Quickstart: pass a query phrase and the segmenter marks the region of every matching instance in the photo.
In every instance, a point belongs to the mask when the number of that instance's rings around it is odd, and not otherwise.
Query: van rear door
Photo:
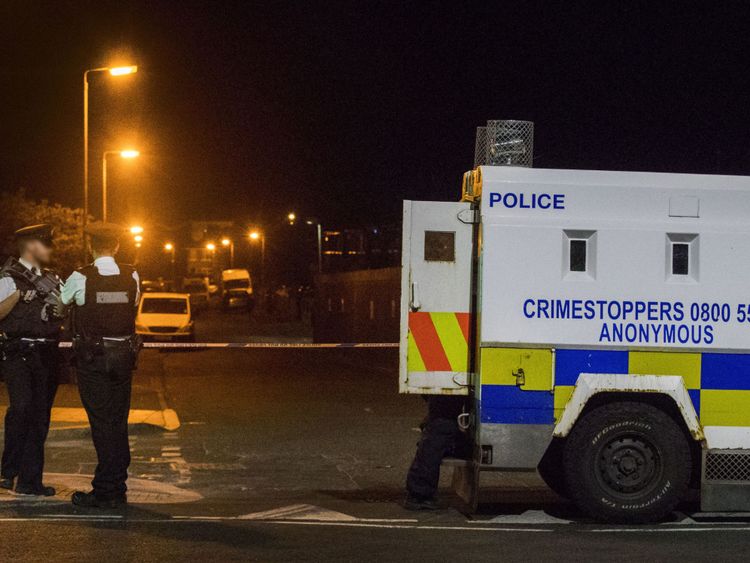
[[[472,354],[470,313],[472,290],[473,225],[471,204],[466,202],[438,202],[404,201],[400,357],[400,393],[468,395],[469,371]]]

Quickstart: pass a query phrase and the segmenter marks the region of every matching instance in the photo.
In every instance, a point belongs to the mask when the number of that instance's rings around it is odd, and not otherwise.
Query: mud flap
[[[461,499],[465,506],[465,513],[472,514],[476,512],[478,505],[479,479],[480,471],[478,463],[468,460],[460,464],[455,465],[452,478],[452,488],[456,495]]]

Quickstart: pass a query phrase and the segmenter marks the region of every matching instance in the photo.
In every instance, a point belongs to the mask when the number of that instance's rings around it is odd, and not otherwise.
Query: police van
[[[400,392],[471,396],[472,412],[461,420],[473,437],[475,456],[461,474],[465,497],[475,506],[482,471],[538,471],[550,487],[596,519],[614,522],[647,522],[664,518],[693,489],[699,489],[703,511],[750,511],[750,178],[730,176],[543,169],[530,168],[534,128],[527,122],[496,121],[478,131],[477,167],[465,175],[461,202],[405,201],[404,223],[400,358]]]

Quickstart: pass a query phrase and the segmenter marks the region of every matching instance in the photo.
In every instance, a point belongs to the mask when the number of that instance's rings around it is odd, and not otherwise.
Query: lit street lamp
[[[127,149],[129,150],[113,151],[104,151],[102,159],[102,218],[103,222],[107,222],[107,156],[113,154],[117,154],[124,159],[130,159],[137,158],[140,154],[138,150]]]
[[[211,271],[215,273],[216,267],[215,261],[216,255],[216,247],[215,243],[211,242],[210,242],[205,245],[205,247],[211,254]]]
[[[261,258],[261,286],[265,275],[265,253],[266,239],[265,235],[262,231],[256,230],[252,230],[248,235],[249,239],[254,242],[260,242]]]
[[[118,67],[101,67],[86,70],[83,74],[83,140],[84,160],[83,164],[84,170],[83,180],[84,196],[84,203],[83,226],[85,228],[88,219],[89,209],[89,153],[88,124],[89,118],[88,114],[89,96],[88,92],[89,88],[89,83],[88,78],[90,73],[103,72],[109,72],[111,76],[120,76],[132,74],[137,72],[138,67],[133,65]],[[86,253],[84,244],[84,262],[86,259]]]
[[[230,239],[224,237],[221,241],[222,246],[229,248],[230,252],[230,268],[234,268],[234,263],[235,249],[234,242]]]
[[[164,243],[164,251],[170,253],[171,275],[172,281],[176,285],[175,259],[176,249],[174,244],[170,242]]]
[[[136,225],[130,228],[130,232],[133,236],[135,250],[134,263],[138,264],[140,250],[144,239],[143,235],[144,231],[144,227]]]

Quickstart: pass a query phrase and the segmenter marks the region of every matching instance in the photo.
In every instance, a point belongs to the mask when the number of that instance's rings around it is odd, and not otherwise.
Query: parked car
[[[222,305],[223,309],[227,310],[233,307],[244,307],[251,310],[254,304],[252,280],[248,269],[228,269],[221,272],[221,291]]]
[[[182,289],[183,293],[189,294],[190,298],[191,307],[194,314],[207,307],[210,300],[210,290],[208,278],[204,277],[192,277],[183,279]]]
[[[194,341],[194,323],[192,317],[189,293],[144,293],[139,304],[136,320],[136,332],[148,340],[171,340]]]

